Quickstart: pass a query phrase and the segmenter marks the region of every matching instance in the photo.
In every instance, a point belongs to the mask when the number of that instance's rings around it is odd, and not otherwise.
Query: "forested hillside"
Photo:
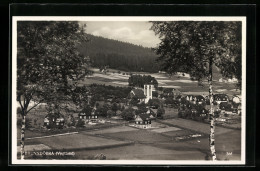
[[[89,56],[91,60],[94,67],[98,67],[109,66],[109,68],[117,69],[127,71],[137,71],[154,72],[158,72],[159,68],[155,61],[157,57],[153,51],[149,48],[145,48],[141,46],[136,45],[119,41],[91,35],[88,35],[90,41],[82,44],[79,48],[82,54],[86,56]]]

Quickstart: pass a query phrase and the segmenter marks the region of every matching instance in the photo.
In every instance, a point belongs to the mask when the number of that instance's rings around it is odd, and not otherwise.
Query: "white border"
[[[208,17],[195,17],[191,16],[183,17],[125,17],[82,17],[84,16],[78,17],[64,16],[60,17],[30,16],[13,16],[12,19],[12,112],[12,159],[11,164],[40,164],[38,165],[46,164],[77,164],[82,165],[87,164],[96,165],[94,164],[113,165],[123,164],[130,165],[241,165],[245,164],[245,138],[246,108],[246,17],[216,17],[212,16]],[[17,138],[16,115],[16,91],[17,53],[17,21],[242,21],[242,113],[241,122],[242,126],[241,133],[241,161],[209,161],[201,160],[197,161],[191,160],[24,160],[22,161],[17,159]]]

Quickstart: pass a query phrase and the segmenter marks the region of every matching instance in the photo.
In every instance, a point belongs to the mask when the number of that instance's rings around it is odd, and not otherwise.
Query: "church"
[[[152,93],[154,89],[154,85],[150,84],[145,84],[144,87],[143,91],[142,89],[138,88],[131,90],[131,91],[128,96],[128,98],[132,99],[132,98],[136,97],[140,102],[143,102],[147,104],[148,103],[151,98],[152,100]]]

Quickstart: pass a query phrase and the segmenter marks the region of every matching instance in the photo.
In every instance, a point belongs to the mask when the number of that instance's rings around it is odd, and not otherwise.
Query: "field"
[[[186,76],[180,75],[174,75],[170,77],[166,74],[160,73],[154,73],[136,72],[131,73],[133,74],[150,75],[154,77],[155,77],[158,82],[160,87],[178,88],[176,89],[178,89],[185,94],[203,95],[207,95],[208,93],[208,88],[207,81],[204,82],[204,87],[200,86],[198,86],[198,82],[196,81],[191,81],[188,74],[184,75]],[[97,69],[93,68],[94,74],[85,78],[85,80],[80,82],[81,85],[89,85],[94,83],[98,84],[102,84],[116,86],[128,86],[128,79],[130,75],[130,73],[125,72],[116,70],[112,70],[106,73],[106,74],[101,72]],[[239,94],[240,94],[240,92],[236,90],[235,84],[226,82],[228,83],[219,82],[215,79],[213,82],[213,91],[219,93],[225,93],[230,95]]]
[[[208,138],[204,136],[186,139],[185,141],[177,141],[176,137],[183,137],[202,133],[199,132],[208,132],[208,124],[204,125],[203,123],[197,123],[198,128],[206,130],[198,132],[194,130],[192,131],[188,129],[195,123],[191,122],[185,123],[184,119],[176,121],[182,125],[182,128],[173,126],[166,124],[155,122],[154,123],[155,128],[144,130],[122,125],[111,128],[101,128],[97,130],[89,131],[82,130],[77,133],[69,135],[52,136],[26,140],[26,151],[42,150],[47,151],[66,151],[75,152],[76,155],[67,159],[92,159],[97,154],[104,153],[107,157],[107,159],[114,160],[122,159],[130,160],[134,160],[138,159],[147,160],[204,160],[209,152],[208,142]],[[239,141],[241,137],[241,131],[232,129],[224,128],[225,131],[219,131],[219,128],[216,128],[216,145],[217,155],[220,160],[236,160],[240,159],[241,149],[241,142]],[[232,152],[232,156],[227,156],[226,152]],[[176,123],[172,120],[170,120],[172,124]],[[19,154],[19,144],[17,147]]]

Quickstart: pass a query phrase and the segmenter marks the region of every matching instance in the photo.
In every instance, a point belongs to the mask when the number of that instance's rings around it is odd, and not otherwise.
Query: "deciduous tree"
[[[242,38],[241,29],[241,22],[237,21],[174,21],[170,22],[166,21],[167,22],[152,22],[153,24],[151,28],[160,38],[161,42],[155,50],[159,56],[158,61],[161,65],[161,69],[171,74],[178,72],[185,72],[190,74],[191,79],[195,79],[201,82],[207,77],[209,88],[209,94],[211,107],[210,114],[210,118],[211,122],[210,127],[210,148],[213,160],[216,160],[214,129],[215,129],[214,122],[213,99],[212,80],[213,74],[212,69],[214,65],[220,69],[223,76],[231,78],[234,77],[241,81],[241,36]]]
[[[87,37],[77,22],[71,21],[18,21],[17,24],[17,100],[20,104],[23,121],[21,135],[21,159],[24,159],[24,150],[25,116],[34,108],[42,102],[53,105],[63,104],[58,107],[65,107],[65,103],[67,99],[71,98],[71,94],[75,86],[79,80],[84,78],[86,74],[89,74],[88,65],[89,60],[86,56],[82,56],[77,50],[77,46],[84,41],[87,41]]]

